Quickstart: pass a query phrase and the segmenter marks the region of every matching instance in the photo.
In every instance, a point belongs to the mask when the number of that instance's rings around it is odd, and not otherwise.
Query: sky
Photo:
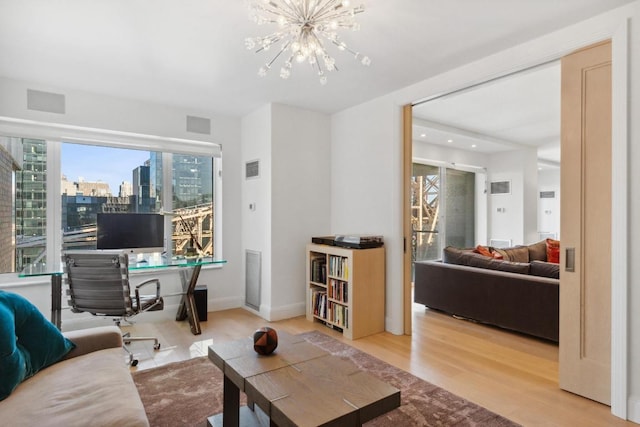
[[[66,176],[68,181],[75,182],[81,177],[87,182],[99,181],[108,183],[112,194],[117,196],[121,182],[126,181],[132,184],[132,171],[137,167],[143,165],[145,161],[149,159],[149,151],[134,150],[76,144],[63,143],[61,155],[62,174]]]

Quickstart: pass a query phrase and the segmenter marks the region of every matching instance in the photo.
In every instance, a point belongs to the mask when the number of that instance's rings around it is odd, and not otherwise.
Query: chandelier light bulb
[[[276,52],[265,66],[261,67],[258,73],[261,77],[266,75],[275,61],[282,56],[286,61],[280,72],[280,77],[286,79],[290,77],[292,70],[292,59],[299,63],[307,62],[319,74],[321,84],[326,84],[327,78],[325,71],[336,71],[335,59],[327,52],[330,46],[339,51],[347,51],[353,54],[355,59],[367,67],[371,62],[370,58],[353,51],[339,38],[338,30],[347,30],[358,31],[360,26],[355,20],[355,16],[364,11],[364,5],[351,8],[349,0],[249,0],[250,19],[259,25],[272,24],[277,28],[274,32],[263,37],[245,38],[245,47],[257,53],[270,50],[272,46]]]
[[[284,79],[288,79],[289,78],[291,73],[290,69],[283,67],[280,71],[280,77]]]

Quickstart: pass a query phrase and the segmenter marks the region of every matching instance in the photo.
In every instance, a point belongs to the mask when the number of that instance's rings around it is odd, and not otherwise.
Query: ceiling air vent
[[[511,181],[499,181],[495,182],[491,182],[490,185],[490,194],[509,194],[511,193],[510,186]]]
[[[540,198],[542,199],[555,198],[555,191],[541,191],[540,194]]]
[[[246,162],[245,175],[246,179],[257,178],[259,177],[259,160],[256,160],[252,161]]]

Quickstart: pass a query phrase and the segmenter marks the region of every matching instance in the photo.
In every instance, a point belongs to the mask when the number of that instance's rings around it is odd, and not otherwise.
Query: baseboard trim
[[[306,306],[304,302],[301,302],[293,304],[277,307],[269,307],[261,304],[259,315],[269,321],[277,321],[305,315],[306,313]]]
[[[640,424],[640,396],[636,395],[631,395],[628,400],[628,420],[636,423]]]

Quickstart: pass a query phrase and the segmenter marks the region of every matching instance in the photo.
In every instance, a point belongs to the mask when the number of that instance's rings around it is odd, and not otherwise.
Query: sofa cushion
[[[524,263],[529,263],[529,251],[528,247],[524,246],[518,246],[510,248],[495,248],[502,255],[504,260],[515,262]]]
[[[62,359],[75,345],[63,336],[59,330],[48,320],[41,313],[35,306],[22,296],[10,292],[0,291],[0,400],[4,399],[24,380],[32,376],[42,369]]]
[[[452,264],[464,265],[463,258],[468,254],[472,252],[472,249],[464,249],[451,246],[448,246],[443,249],[443,262],[447,263]]]
[[[45,425],[68,426],[148,426],[146,414],[121,348],[113,348],[94,352],[57,363],[41,371],[21,384],[11,395],[0,404],[0,420],[11,420],[11,425],[20,426],[36,426]]]
[[[557,279],[559,279],[560,266],[556,263],[545,262],[541,261],[532,261],[530,264],[530,274],[532,275]]]
[[[444,255],[444,262],[447,263],[494,270],[524,274],[529,274],[529,264],[525,263],[513,262],[492,258],[476,253],[471,250],[464,250],[453,248],[445,248]]]
[[[541,241],[527,246],[529,253],[529,261],[547,261],[547,245],[545,240],[541,240]]]

